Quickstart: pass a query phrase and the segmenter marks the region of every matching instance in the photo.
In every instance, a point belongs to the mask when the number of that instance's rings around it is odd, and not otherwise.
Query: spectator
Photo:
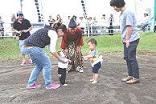
[[[92,34],[94,35],[98,33],[97,30],[97,26],[98,20],[97,22],[96,17],[94,17],[92,23]]]
[[[13,28],[16,33],[17,33],[16,36],[17,36],[19,40],[19,44],[20,52],[22,51],[22,48],[24,44],[24,40],[28,38],[30,36],[30,32],[32,29],[32,25],[31,25],[29,20],[25,19],[23,14],[20,10],[17,14],[17,18],[15,22],[13,24]],[[31,63],[31,60],[28,61],[26,58],[26,57],[23,53],[22,56],[22,60],[21,65],[28,64],[26,63]]]
[[[51,17],[53,16],[49,16],[49,20],[48,21],[50,25],[54,25],[55,21],[56,20]]]
[[[156,26],[155,24],[153,31],[154,30],[155,33],[156,31]]]
[[[78,26],[79,27],[83,30],[83,33],[86,27],[85,19],[83,17],[79,17]]]
[[[110,14],[109,21],[109,28],[108,26],[109,31],[109,35],[113,35],[113,25],[114,19],[113,14]]]
[[[58,14],[56,17],[55,23],[59,24],[60,26],[63,22],[60,15]]]
[[[4,36],[4,21],[3,23],[2,19],[0,15],[0,37],[1,35],[3,39]]]
[[[16,36],[16,32],[13,31],[13,24],[16,20],[16,18],[15,14],[12,14],[11,20],[11,24],[12,36]]]
[[[87,26],[88,30],[87,33],[91,34],[92,36],[93,31],[92,30],[93,22],[92,17],[89,17],[88,20],[88,28]]]
[[[141,28],[144,33],[146,30],[146,28],[147,30],[150,24],[150,19],[148,13],[144,13],[144,18],[141,24]],[[150,28],[149,29],[150,31]]]
[[[66,21],[65,25],[68,26],[71,18],[71,16],[68,16]]]
[[[102,24],[101,22],[101,26],[105,26],[106,28],[108,21],[106,20],[106,16],[107,15],[103,14],[101,20]]]
[[[106,33],[107,28],[108,24],[108,22],[106,18],[106,16],[107,15],[103,14],[100,22],[101,29],[101,33]]]

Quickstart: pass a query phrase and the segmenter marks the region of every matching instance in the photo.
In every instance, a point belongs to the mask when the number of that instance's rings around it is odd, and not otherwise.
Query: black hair
[[[146,16],[150,15],[148,13],[144,13],[145,17]]]
[[[62,24],[57,23],[53,23],[55,24],[50,24],[50,26],[54,27],[52,28],[57,31],[58,27]],[[53,25],[54,26],[52,26],[52,25]]]
[[[23,14],[17,14],[17,18],[19,16],[23,16]]]
[[[110,2],[110,6],[116,6],[118,8],[124,7],[125,5],[125,1],[123,0],[111,0]]]
[[[88,43],[91,42],[93,44],[97,45],[97,41],[93,38],[91,38],[88,42]]]
[[[104,13],[102,16],[106,16]]]
[[[77,16],[73,15],[72,17],[73,19],[77,19]]]
[[[62,29],[63,33],[64,32],[67,30],[66,25],[62,24],[60,25],[56,28],[56,30],[61,29]]]

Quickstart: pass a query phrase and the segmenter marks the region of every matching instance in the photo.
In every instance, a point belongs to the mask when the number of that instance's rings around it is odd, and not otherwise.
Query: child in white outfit
[[[59,56],[63,59],[61,60],[64,60],[64,62],[60,61],[58,61],[58,72],[60,83],[62,86],[67,86],[66,81],[65,83],[66,77],[66,71],[68,67],[68,62],[69,64],[70,60],[66,58],[68,57],[66,56],[64,51],[63,50],[58,52]],[[64,63],[65,62],[67,63]]]

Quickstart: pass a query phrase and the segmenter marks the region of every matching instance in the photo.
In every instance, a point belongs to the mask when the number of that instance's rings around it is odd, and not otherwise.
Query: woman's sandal
[[[124,78],[120,81],[125,82],[126,82],[134,78],[131,76],[127,76],[129,77]]]
[[[125,82],[127,83],[125,84],[135,84],[140,82],[139,79],[134,78]]]

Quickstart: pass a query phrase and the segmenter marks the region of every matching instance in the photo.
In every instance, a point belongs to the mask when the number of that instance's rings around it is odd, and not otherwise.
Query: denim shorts
[[[99,62],[93,66],[92,69],[93,74],[94,73],[98,73],[98,72],[101,67],[101,62]]]

